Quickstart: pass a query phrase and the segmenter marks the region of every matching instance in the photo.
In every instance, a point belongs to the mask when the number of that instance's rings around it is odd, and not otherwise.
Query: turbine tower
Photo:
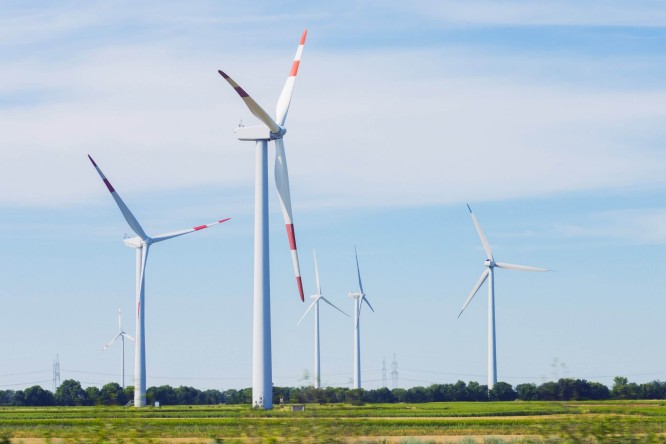
[[[283,138],[286,132],[285,123],[307,33],[306,29],[301,37],[289,75],[278,100],[275,120],[260,106],[232,79],[225,72],[218,70],[219,74],[230,84],[243,100],[251,113],[261,121],[263,125],[237,127],[234,132],[239,140],[255,142],[255,219],[254,242],[254,284],[253,307],[253,360],[252,405],[257,408],[272,409],[272,372],[271,349],[269,240],[268,223],[268,149],[268,142],[272,140],[275,144],[275,179],[289,242],[297,286],[301,300],[305,301],[298,259],[291,205],[288,174]]]
[[[364,292],[362,284],[356,248],[355,249],[355,254],[359,287],[360,292],[350,292],[348,296],[354,299],[354,369],[353,388],[356,389],[361,388],[361,378],[360,355],[360,315],[363,302],[367,304],[370,309],[374,312],[374,310],[368,300]]]
[[[320,278],[318,270],[316,254],[313,248],[313,251],[317,290],[317,294],[311,296],[313,301],[298,322],[297,325],[301,323],[310,310],[314,308],[315,323],[314,324],[315,341],[314,350],[315,355],[314,368],[314,388],[320,388],[321,384],[320,361],[320,346],[319,323],[319,302],[322,300],[345,315],[349,317],[349,315],[340,309],[325,298],[323,296],[321,291]]]
[[[495,322],[495,305],[494,282],[494,269],[498,268],[522,271],[539,272],[551,271],[547,269],[520,265],[516,265],[507,263],[495,262],[491,248],[476,218],[469,205],[467,205],[470,214],[486,254],[485,269],[469,294],[458,316],[460,316],[483,284],[488,278],[488,390],[491,390],[497,381],[496,343]]]
[[[125,386],[125,338],[126,338],[134,342],[134,338],[128,334],[122,329],[121,315],[121,308],[118,309],[118,325],[119,331],[117,335],[106,344],[103,348],[103,351],[107,349],[120,337],[122,347],[121,362],[121,387],[124,388]]]
[[[155,243],[170,239],[207,228],[226,221],[230,218],[217,221],[212,223],[178,231],[163,234],[152,237],[148,236],[134,216],[89,154],[90,160],[115,201],[128,224],[137,236],[124,240],[125,245],[136,249],[136,334],[134,381],[134,407],[142,407],[146,405],[146,373],[145,350],[145,285],[146,263],[150,246]]]

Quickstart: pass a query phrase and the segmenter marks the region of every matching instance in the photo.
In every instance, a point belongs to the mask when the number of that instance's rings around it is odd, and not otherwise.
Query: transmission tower
[[[57,389],[60,384],[60,372],[59,357],[60,356],[56,355],[56,358],[53,363],[53,391],[54,395]]]
[[[398,368],[398,364],[395,352],[394,355],[393,361],[391,364],[391,372],[392,388],[394,389],[398,388],[398,379],[399,375]]]
[[[382,370],[382,387],[385,388],[387,387],[387,375],[386,370],[387,370],[386,366],[386,362],[385,357],[383,357]]]

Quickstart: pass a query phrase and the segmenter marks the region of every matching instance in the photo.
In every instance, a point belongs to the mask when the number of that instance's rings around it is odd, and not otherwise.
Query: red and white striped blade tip
[[[296,278],[300,296],[302,302],[304,302],[304,293],[301,276],[297,276]]]
[[[232,218],[225,218],[225,219],[217,221],[216,223],[212,224],[196,226],[197,227],[193,227],[194,230],[197,231],[207,228],[213,225],[223,223],[231,219]]]

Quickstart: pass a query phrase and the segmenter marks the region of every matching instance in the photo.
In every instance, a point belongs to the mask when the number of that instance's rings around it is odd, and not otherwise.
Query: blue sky
[[[254,146],[234,140],[232,128],[255,120],[216,71],[223,68],[268,110],[273,110],[303,29],[309,30],[285,136],[297,239],[306,294],[315,292],[312,249],[317,250],[324,295],[350,313],[353,303],[346,295],[356,287],[353,250],[357,245],[365,289],[376,311],[362,314],[362,361],[364,388],[380,386],[382,359],[398,355],[401,387],[462,380],[486,381],[486,287],[458,320],[457,313],[482,269],[484,254],[464,203],[471,204],[499,260],[555,269],[555,273],[535,274],[498,270],[496,286],[499,379],[514,384],[570,376],[610,383],[616,374],[638,381],[666,378],[662,323],[666,282],[659,266],[666,241],[665,67],[666,5],[657,1],[467,1],[397,2],[189,2],[185,5],[160,2],[3,2],[0,6],[0,205],[0,299],[3,303],[0,388],[22,388],[38,382],[50,388],[51,362],[59,353],[62,376],[94,386],[118,379],[119,347],[101,351],[116,330],[116,310],[122,306],[126,331],[134,332],[134,253],[120,242],[129,229],[85,155],[92,155],[150,235],[230,217],[227,224],[154,246],[149,259],[146,303],[148,383],[224,389],[250,386]],[[274,384],[299,386],[312,368],[312,318],[295,327],[306,306],[298,300],[286,237],[271,176],[271,258]],[[322,383],[349,386],[352,375],[352,321],[322,307]],[[131,381],[134,349],[128,348],[127,372]]]

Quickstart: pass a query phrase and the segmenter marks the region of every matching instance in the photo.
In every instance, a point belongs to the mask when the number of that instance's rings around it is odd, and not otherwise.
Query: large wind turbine
[[[354,299],[354,369],[353,388],[356,389],[361,388],[361,378],[360,355],[360,315],[363,302],[365,302],[374,313],[374,311],[365,294],[363,289],[360,272],[357,253],[355,247],[355,254],[359,287],[360,292],[350,292],[348,296]]]
[[[201,230],[229,220],[229,218],[191,228],[150,237],[145,232],[139,223],[89,154],[90,160],[108,189],[128,224],[137,236],[124,240],[125,245],[136,249],[136,334],[134,381],[134,407],[142,407],[146,405],[146,373],[145,350],[145,328],[144,324],[145,312],[145,275],[146,263],[149,249],[152,244]]]
[[[126,338],[134,342],[134,338],[128,334],[122,329],[121,315],[121,310],[119,307],[118,312],[118,325],[119,331],[117,335],[106,344],[103,348],[103,351],[107,349],[120,337],[122,347],[121,362],[121,387],[124,388],[125,386],[125,338]]]
[[[243,100],[253,115],[261,121],[263,125],[237,127],[234,132],[240,141],[255,141],[255,211],[254,256],[253,337],[253,359],[252,406],[267,409],[272,409],[272,380],[270,306],[269,242],[268,225],[268,197],[267,193],[268,171],[267,161],[268,141],[274,141],[276,150],[275,161],[275,179],[291,251],[293,265],[300,298],[304,302],[304,295],[299,266],[292,214],[287,166],[283,140],[286,130],[284,126],[293,91],[307,32],[305,29],[301,37],[289,75],[278,100],[275,120],[260,106],[232,79],[225,72],[218,70],[219,74],[230,84]]]
[[[322,300],[348,317],[349,315],[327,300],[322,294],[316,256],[314,249],[313,250],[317,290],[317,294],[311,296],[313,301],[298,322],[299,326],[310,310],[314,308],[315,318],[314,330],[315,336],[315,350],[314,373],[314,388],[320,388],[321,381],[320,364],[319,313],[319,302]]]
[[[492,389],[497,381],[496,345],[495,322],[494,268],[497,268],[535,272],[545,272],[550,270],[542,268],[533,267],[499,262],[495,262],[491,248],[476,218],[469,205],[467,205],[473,222],[480,238],[487,258],[483,264],[487,267],[482,273],[480,277],[469,294],[458,316],[460,316],[483,284],[488,278],[488,386],[488,390]]]

